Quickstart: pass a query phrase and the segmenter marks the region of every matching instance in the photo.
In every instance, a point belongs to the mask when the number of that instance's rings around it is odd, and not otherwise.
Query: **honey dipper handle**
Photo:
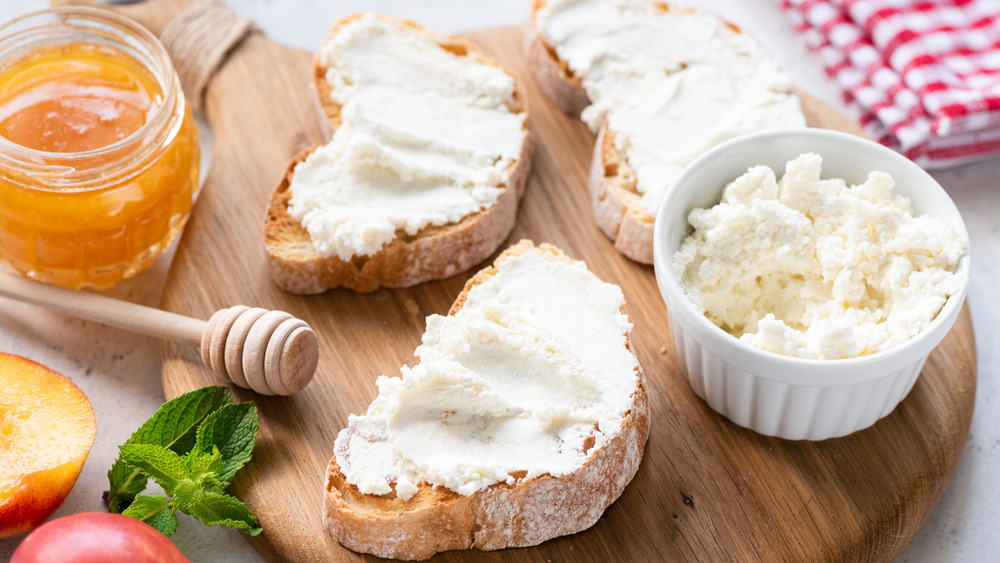
[[[47,308],[61,313],[142,334],[198,347],[208,324],[204,321],[104,296],[57,287],[11,274],[0,274],[0,295]]]
[[[62,313],[107,325],[199,348],[204,363],[227,382],[267,395],[289,395],[302,389],[311,381],[316,369],[319,355],[318,340],[311,328],[303,321],[285,312],[237,306],[217,311],[208,322],[108,297],[49,285],[18,276],[0,273],[0,295],[44,307]]]

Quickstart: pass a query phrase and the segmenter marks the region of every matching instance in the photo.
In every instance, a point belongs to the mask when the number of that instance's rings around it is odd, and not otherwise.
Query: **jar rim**
[[[153,132],[166,128],[172,116],[174,107],[179,99],[183,104],[183,94],[180,90],[169,55],[155,35],[136,21],[111,11],[83,6],[65,6],[35,11],[10,20],[0,26],[0,57],[3,49],[18,41],[40,36],[44,31],[64,27],[71,28],[80,33],[80,40],[89,43],[98,37],[111,41],[117,47],[122,47],[126,54],[135,58],[150,71],[162,91],[163,100],[153,111],[152,118],[130,134],[110,144],[85,151],[71,152],[44,151],[23,146],[0,135],[0,158],[12,155],[34,171],[58,171],[72,168],[72,163],[106,156],[136,146],[136,153],[143,153],[143,139]],[[51,162],[55,164],[43,165],[38,162]],[[131,38],[137,45],[127,42]]]

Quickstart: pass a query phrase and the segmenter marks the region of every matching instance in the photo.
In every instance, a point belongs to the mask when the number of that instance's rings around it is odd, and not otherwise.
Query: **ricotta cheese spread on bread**
[[[415,350],[420,364],[401,368],[402,378],[379,377],[377,383],[379,393],[364,415],[352,415],[335,442],[335,458],[347,480],[365,494],[382,495],[393,492],[405,501],[417,492],[419,483],[445,487],[466,496],[497,483],[509,483],[546,474],[556,477],[573,473],[619,432],[641,384],[638,363],[626,342],[632,325],[621,309],[625,299],[618,286],[598,280],[583,263],[555,258],[536,248],[501,261],[495,275],[471,288],[462,307],[451,316],[429,316],[422,344]]]
[[[780,182],[768,166],[755,166],[725,188],[721,202],[710,209],[695,209],[688,215],[695,232],[684,241],[673,257],[673,270],[688,296],[714,323],[751,345],[786,355],[820,359],[848,358],[889,349],[916,335],[937,315],[949,296],[960,290],[965,280],[955,270],[968,244],[940,219],[924,215],[915,217],[909,199],[893,193],[895,185],[890,175],[873,171],[862,185],[848,186],[843,179],[821,179],[821,156],[805,153],[789,163]]]
[[[460,56],[439,46],[426,31],[367,15],[349,21],[326,42],[318,55],[332,87],[333,101],[340,105],[342,123],[329,143],[313,152],[294,169],[288,213],[305,227],[318,254],[348,260],[354,256],[371,256],[401,233],[412,236],[427,227],[453,224],[494,204],[507,185],[510,165],[519,157],[526,133],[524,113],[511,112],[515,80],[501,69],[470,56]]]
[[[688,163],[711,147],[739,135],[767,129],[805,127],[805,118],[787,77],[767,58],[753,39],[712,14],[671,7],[647,0],[546,0],[535,14],[535,23],[542,38],[581,81],[591,103],[580,116],[595,133],[605,119],[615,135],[615,146],[636,172],[636,189],[641,196],[641,206],[653,217],[667,189]]]

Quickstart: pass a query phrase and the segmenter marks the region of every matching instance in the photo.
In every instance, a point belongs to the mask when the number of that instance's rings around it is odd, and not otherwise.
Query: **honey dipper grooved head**
[[[285,312],[237,306],[215,312],[209,321],[201,341],[202,360],[220,377],[239,386],[267,395],[289,395],[305,387],[313,377],[318,361],[318,339],[310,327],[303,321]]]

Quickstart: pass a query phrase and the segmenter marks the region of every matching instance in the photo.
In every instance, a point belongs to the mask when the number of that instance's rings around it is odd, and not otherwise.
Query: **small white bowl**
[[[809,129],[771,131],[744,136],[718,145],[691,163],[669,189],[657,213],[654,232],[654,267],[659,288],[666,303],[674,349],[682,369],[696,394],[715,410],[737,424],[766,435],[790,439],[819,440],[843,436],[868,427],[891,412],[911,390],[931,350],[944,338],[957,318],[966,295],[967,285],[950,297],[933,321],[911,340],[888,350],[855,358],[824,360],[790,357],[752,347],[722,330],[694,307],[670,269],[674,252],[692,230],[686,217],[693,208],[710,208],[720,201],[723,187],[756,165],[767,165],[782,175],[787,162],[809,151],[822,156],[823,178],[844,178],[849,185],[864,182],[870,171],[884,171],[896,181],[895,191],[911,199],[915,216],[926,214],[940,218],[968,241],[968,232],[956,207],[942,187],[920,167],[894,151],[866,139],[834,131]],[[967,252],[956,269],[968,279],[971,261]]]

